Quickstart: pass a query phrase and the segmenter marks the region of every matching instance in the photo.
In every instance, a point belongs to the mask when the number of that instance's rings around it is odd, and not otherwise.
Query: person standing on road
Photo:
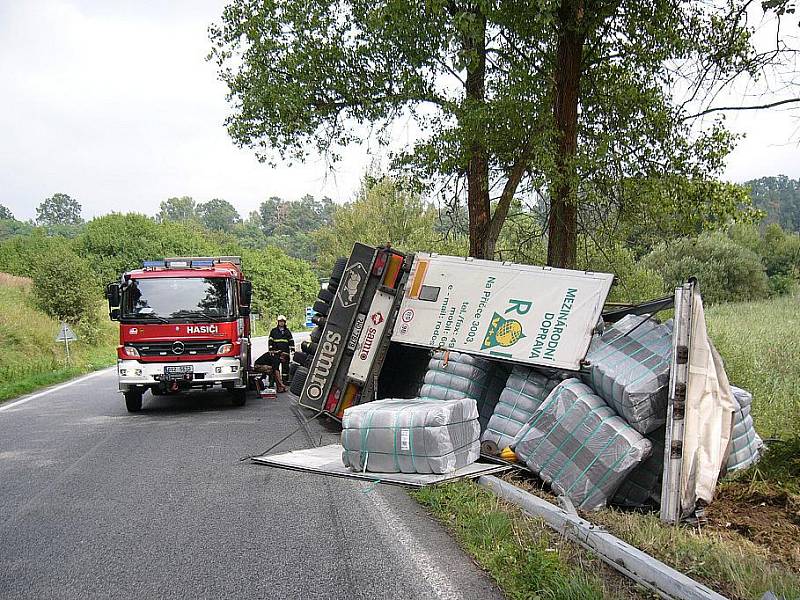
[[[270,331],[268,342],[269,351],[274,353],[280,358],[279,362],[282,366],[284,378],[288,370],[288,366],[290,357],[290,353],[294,351],[294,342],[292,334],[286,325],[286,318],[284,314],[277,317],[277,326]]]

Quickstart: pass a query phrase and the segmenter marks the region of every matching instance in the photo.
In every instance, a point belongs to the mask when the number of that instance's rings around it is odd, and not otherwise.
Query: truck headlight
[[[219,347],[217,351],[217,355],[223,355],[229,353],[233,350],[233,345],[229,343],[228,344],[224,344]]]
[[[136,358],[140,357],[140,355],[138,351],[135,347],[129,346],[123,346],[123,354],[127,356],[132,358]]]

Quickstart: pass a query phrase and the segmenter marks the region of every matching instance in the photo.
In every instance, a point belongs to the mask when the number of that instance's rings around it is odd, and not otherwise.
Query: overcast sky
[[[134,211],[155,214],[162,199],[186,194],[201,202],[217,197],[229,200],[244,217],[269,195],[293,200],[305,194],[328,195],[340,203],[352,198],[360,177],[372,158],[366,149],[354,149],[332,175],[321,158],[301,165],[274,168],[258,163],[251,151],[235,149],[222,124],[228,112],[224,85],[216,80],[215,66],[204,59],[210,47],[207,34],[209,24],[219,19],[225,0],[0,0],[0,201],[20,219],[35,218],[35,206],[57,191],[69,194],[82,204],[85,218],[113,211]],[[728,126],[748,136],[731,156],[725,176],[734,182],[779,173],[800,178],[797,112],[731,114]]]

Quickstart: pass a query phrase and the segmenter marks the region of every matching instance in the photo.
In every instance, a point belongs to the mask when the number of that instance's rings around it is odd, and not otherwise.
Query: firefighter
[[[268,343],[269,350],[279,357],[278,364],[282,366],[285,375],[288,370],[290,355],[294,350],[294,342],[291,332],[286,325],[286,317],[280,314],[277,318],[277,326],[270,331]]]

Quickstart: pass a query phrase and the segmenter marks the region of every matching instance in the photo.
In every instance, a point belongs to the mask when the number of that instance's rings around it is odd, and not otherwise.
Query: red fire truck
[[[149,388],[154,395],[174,393],[193,388],[206,388],[220,385],[230,391],[234,406],[244,405],[246,397],[247,370],[250,363],[250,318],[251,284],[243,275],[240,257],[221,256],[217,257],[179,257],[143,262],[143,268],[124,273],[120,281],[109,284],[106,289],[110,318],[120,322],[120,342],[118,348],[118,366],[119,388],[124,395],[128,412],[141,411],[143,394]]]

